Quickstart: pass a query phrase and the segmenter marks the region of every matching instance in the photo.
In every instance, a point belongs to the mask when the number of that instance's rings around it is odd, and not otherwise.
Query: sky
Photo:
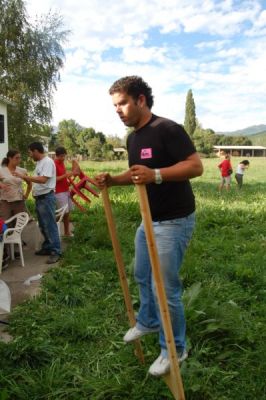
[[[139,75],[152,87],[154,96],[154,106],[152,110],[155,114],[169,118],[179,123],[184,123],[186,94],[192,88],[196,109],[197,119],[204,129],[210,128],[217,132],[235,130],[266,123],[266,0],[144,0],[26,0],[26,9],[31,19],[52,12],[59,13],[63,18],[65,30],[70,30],[68,41],[64,44],[65,64],[61,74],[61,80],[54,95],[53,124],[56,125],[64,119],[73,119],[83,127],[91,127],[108,135],[125,136],[125,127],[116,114],[108,90],[114,81],[126,75]]]

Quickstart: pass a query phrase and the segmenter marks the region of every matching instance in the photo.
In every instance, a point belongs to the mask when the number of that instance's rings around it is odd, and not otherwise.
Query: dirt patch
[[[20,258],[9,262],[8,266],[0,275],[0,279],[4,281],[9,287],[11,294],[11,311],[16,305],[21,303],[40,294],[41,288],[41,279],[33,281],[28,285],[24,283],[27,279],[38,274],[43,275],[50,269],[57,267],[59,263],[51,264],[46,264],[47,256],[37,256],[34,254],[35,250],[35,243],[36,233],[38,228],[35,221],[31,221],[25,228],[22,235],[25,246],[23,246],[23,252],[25,264],[25,268],[21,266]],[[11,337],[5,330],[7,325],[0,323],[0,340],[5,341],[10,341]],[[7,323],[9,314],[0,314],[0,320]],[[65,248],[66,244],[62,240],[62,248]]]

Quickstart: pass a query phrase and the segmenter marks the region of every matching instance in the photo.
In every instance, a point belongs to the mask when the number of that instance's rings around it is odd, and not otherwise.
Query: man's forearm
[[[196,177],[201,176],[203,172],[203,167],[200,159],[196,152],[195,154],[191,156],[187,158],[187,159],[176,164],[170,167],[168,167],[160,169],[161,174],[163,181],[182,181],[188,179],[190,179]]]
[[[119,175],[113,176],[111,176],[111,185],[114,186],[120,186],[133,184],[131,176],[130,170],[127,171]]]
[[[47,177],[43,176],[27,176],[27,175],[22,178],[28,183],[37,183],[42,184],[47,183],[45,182],[49,179]]]
[[[31,191],[32,187],[32,182],[27,182],[27,186],[26,191],[24,195],[25,198],[27,199]]]

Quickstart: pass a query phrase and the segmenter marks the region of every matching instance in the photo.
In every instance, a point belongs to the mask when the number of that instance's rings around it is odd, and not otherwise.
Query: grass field
[[[9,329],[15,340],[8,344],[0,343],[0,400],[126,400],[164,400],[173,398],[161,379],[156,379],[147,375],[148,366],[157,356],[159,351],[156,336],[145,337],[142,341],[147,365],[140,366],[133,354],[133,346],[122,343],[122,337],[128,326],[111,245],[101,200],[94,198],[87,214],[73,213],[75,236],[70,241],[61,264],[44,277],[42,295],[17,307],[11,314]],[[197,226],[183,265],[182,273],[187,322],[187,332],[189,359],[183,363],[181,369],[187,400],[246,400],[266,398],[265,380],[266,372],[265,280],[266,242],[266,191],[265,178],[266,162],[265,158],[253,159],[244,177],[244,186],[239,192],[234,182],[230,192],[219,193],[217,189],[219,182],[218,159],[204,159],[205,171],[203,176],[192,181],[197,203]],[[138,309],[138,292],[133,279],[134,233],[140,221],[140,215],[135,191],[133,187],[115,188],[109,191],[135,309]],[[92,176],[100,171],[120,172],[126,168],[126,162],[110,163],[87,163],[82,166]],[[234,167],[241,159],[233,159]]]

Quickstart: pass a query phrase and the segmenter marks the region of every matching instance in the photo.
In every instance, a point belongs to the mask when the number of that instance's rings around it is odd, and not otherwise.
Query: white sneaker
[[[186,350],[184,350],[182,354],[183,355],[178,356],[178,360],[180,364],[181,363],[187,359],[188,358],[188,354]]]
[[[168,358],[167,357],[163,357],[160,353],[159,357],[153,362],[149,369],[149,373],[154,376],[158,376],[165,375],[170,369],[170,363]],[[188,357],[188,353],[184,350],[181,356],[178,357],[178,362],[181,363]]]
[[[148,334],[158,332],[159,330],[159,328],[154,328],[149,329],[141,330],[136,326],[132,327],[134,328],[130,328],[124,336],[123,338],[124,342],[128,343],[138,339],[143,336]]]
[[[170,369],[170,363],[168,358],[165,358],[161,355],[159,355],[159,356],[153,363],[150,367],[149,369],[149,373],[154,376],[160,376],[166,374]]]

